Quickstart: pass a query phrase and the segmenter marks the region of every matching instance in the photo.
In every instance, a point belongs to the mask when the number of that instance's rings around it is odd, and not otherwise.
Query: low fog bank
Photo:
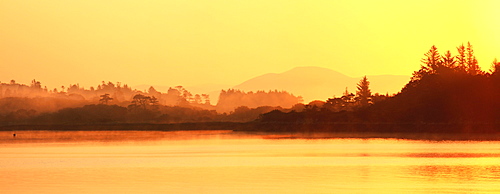
[[[193,94],[181,86],[171,87],[165,92],[161,92],[152,87],[145,91],[134,90],[125,84],[108,82],[104,82],[100,85],[86,89],[77,84],[59,89],[49,90],[36,80],[32,81],[31,85],[20,84],[13,80],[8,83],[0,83],[0,124],[65,124],[70,123],[74,124],[85,123],[171,123],[194,122],[218,122],[222,121],[239,122],[246,122],[258,119],[259,115],[274,110],[285,110],[302,101],[301,98],[283,91],[268,91],[246,92],[234,90],[221,91],[219,100],[216,105],[212,105],[209,94]]]

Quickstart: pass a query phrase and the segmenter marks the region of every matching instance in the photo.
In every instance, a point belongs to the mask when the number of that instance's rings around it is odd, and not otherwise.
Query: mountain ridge
[[[303,97],[305,103],[315,100],[324,100],[336,96],[341,96],[347,88],[349,92],[355,93],[356,85],[362,77],[351,77],[331,69],[313,66],[305,66],[301,67],[296,67],[282,73],[272,73],[254,77],[231,88],[245,91],[268,90],[283,90],[299,96]],[[409,80],[410,76],[394,75],[367,75],[368,80],[371,82],[370,87],[373,93],[391,94],[399,92]]]
[[[351,93],[355,93],[356,89],[356,85],[362,77],[351,77],[334,70],[328,68],[313,66],[301,66],[279,73],[267,73],[253,77],[236,85],[222,84],[203,84],[184,87],[194,94],[204,93],[210,95],[212,104],[216,104],[221,90],[232,89],[236,89],[248,92],[255,91],[283,90],[298,96],[302,96],[305,103],[315,100],[326,100],[329,98],[342,96],[346,89]],[[410,76],[384,74],[386,75],[367,75],[372,93],[389,94],[398,93],[405,85],[410,80]],[[154,88],[165,92],[170,86],[155,86]],[[150,86],[142,85],[138,89],[145,90]]]

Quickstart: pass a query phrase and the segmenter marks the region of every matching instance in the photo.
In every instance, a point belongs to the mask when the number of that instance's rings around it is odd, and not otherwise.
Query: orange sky
[[[173,0],[143,1],[135,0],[52,0],[48,1],[32,0],[1,0],[0,5],[0,81],[7,82],[12,79],[27,84],[34,78],[51,88],[77,83],[85,87],[95,86],[102,81],[122,82],[132,86],[144,84],[173,86],[178,85],[220,84],[235,85],[255,76],[271,72],[283,72],[297,66],[317,66],[329,68],[351,76],[386,74],[409,75],[420,67],[419,60],[433,43],[443,52],[450,49],[455,54],[455,47],[470,40],[474,46],[479,62],[483,69],[488,69],[492,60],[500,55],[500,18],[496,12],[500,7],[500,1],[438,1],[434,0],[408,1],[396,1],[274,0],[260,0],[244,1],[222,0],[199,1]]]

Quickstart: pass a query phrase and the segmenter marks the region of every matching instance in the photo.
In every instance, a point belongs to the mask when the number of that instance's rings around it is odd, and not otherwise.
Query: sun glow
[[[455,47],[468,41],[473,44],[481,67],[486,70],[500,48],[500,39],[496,36],[500,31],[496,10],[500,6],[497,1],[358,1],[223,1],[147,1],[141,2],[133,0],[115,1],[58,1],[42,2],[30,0],[22,1],[5,0],[0,3],[0,54],[0,78],[3,83],[13,79],[26,84],[35,78],[51,88],[78,83],[87,87],[94,86],[103,81],[119,81],[130,85],[149,84],[153,85],[186,86],[208,84],[236,85],[255,76],[271,72],[280,73],[298,66],[317,66],[329,68],[351,76],[391,74],[408,75],[419,68],[419,61],[430,46],[435,45],[443,52],[447,50],[455,51]]]

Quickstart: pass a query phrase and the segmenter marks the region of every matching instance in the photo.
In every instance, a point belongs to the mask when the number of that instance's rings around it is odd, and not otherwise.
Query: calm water
[[[244,135],[221,131],[215,132],[136,132],[132,131],[116,132],[66,132],[22,131],[14,138],[11,132],[0,132],[0,193],[500,193],[500,142],[456,141],[427,141],[384,139],[279,139],[274,136]]]

